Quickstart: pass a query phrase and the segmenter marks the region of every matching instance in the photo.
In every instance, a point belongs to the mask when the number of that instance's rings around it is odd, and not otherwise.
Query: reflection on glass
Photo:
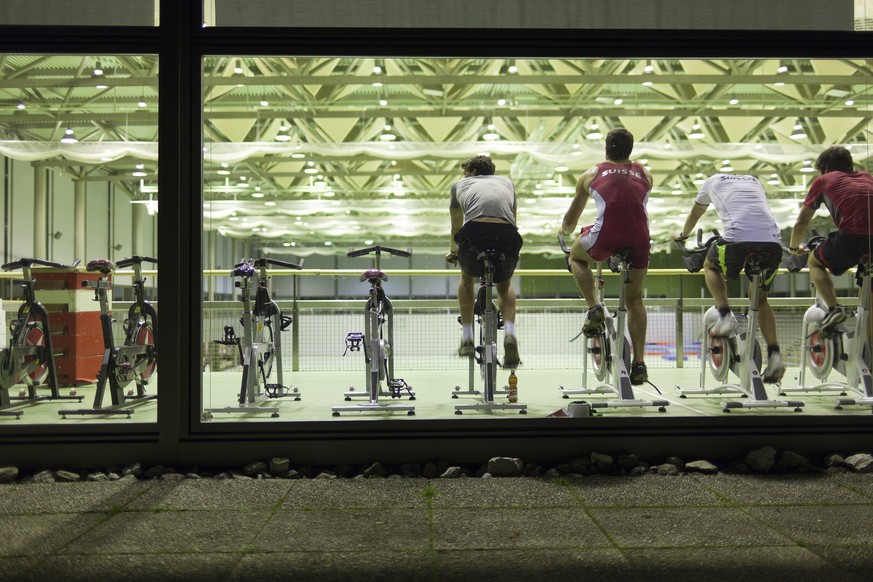
[[[332,417],[333,405],[371,401],[373,361],[367,350],[368,269],[373,268],[348,252],[377,246],[413,251],[409,258],[382,254],[383,290],[392,303],[393,337],[381,339],[390,345],[394,369],[382,382],[378,401],[392,401],[391,381],[401,379],[416,396],[415,418],[455,418],[453,391],[478,391],[479,369],[458,354],[457,270],[444,262],[449,246],[449,192],[464,159],[486,153],[516,186],[519,230],[525,242],[513,285],[519,296],[518,333],[522,366],[517,370],[519,397],[533,416],[543,416],[565,405],[558,387],[579,384],[585,362],[578,333],[584,307],[555,237],[581,174],[604,158],[604,137],[613,127],[627,127],[635,136],[633,156],[653,174],[654,184],[647,206],[653,251],[646,287],[648,318],[646,362],[657,385],[675,386],[673,375],[701,373],[701,309],[712,303],[701,276],[687,274],[669,236],[681,227],[703,179],[719,171],[753,175],[765,184],[770,208],[781,230],[790,228],[814,174],[809,172],[818,153],[833,142],[851,147],[858,169],[869,169],[869,63],[862,60],[568,60],[269,57],[227,55],[204,58],[203,206],[206,275],[204,283],[203,409],[250,406],[250,411],[212,417],[214,422],[407,418],[406,412],[376,411]],[[236,267],[247,260],[271,259],[304,265],[302,271],[271,267],[262,283],[289,322],[282,338],[284,384],[298,386],[300,400],[272,398],[266,388],[251,402],[241,389],[246,341],[240,319],[245,313]],[[808,295],[805,274],[778,277],[770,294],[783,338],[799,337],[800,311],[790,297]],[[608,306],[618,295],[618,278],[605,268],[604,293]],[[798,340],[790,339],[783,348],[789,367],[800,365]],[[711,414],[719,411],[718,403],[706,402],[671,414]],[[262,388],[277,382],[255,363]],[[710,212],[700,220],[701,229],[717,227],[717,218]],[[590,224],[595,212],[590,201],[580,224]],[[747,294],[743,282],[728,289],[738,298]],[[510,370],[499,370],[498,385],[506,384]],[[277,408],[278,419],[257,409]],[[659,397],[653,388],[644,385],[641,393]],[[850,282],[840,288],[851,296]]]

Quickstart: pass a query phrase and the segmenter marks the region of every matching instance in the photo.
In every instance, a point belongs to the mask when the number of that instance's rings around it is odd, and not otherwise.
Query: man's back
[[[781,238],[779,229],[767,203],[765,191],[758,179],[750,175],[716,174],[705,180],[694,202],[705,206],[712,202],[722,223],[722,239],[732,242],[780,242]]]
[[[462,209],[464,213],[464,221],[468,222],[477,218],[488,217],[500,218],[513,225],[515,224],[513,209],[516,199],[516,195],[512,181],[502,176],[492,175],[476,175],[463,178],[453,183],[451,191],[451,205]]]
[[[812,184],[803,205],[816,210],[824,202],[839,230],[852,234],[873,235],[873,177],[865,172],[832,171],[818,177]]]
[[[624,232],[635,237],[648,237],[648,218],[646,212],[646,206],[651,186],[641,165],[637,163],[623,164],[616,164],[609,162],[603,162],[597,166],[597,175],[591,180],[588,189],[597,207],[598,215],[592,228],[592,233],[600,232],[604,224],[616,225],[621,224]]]

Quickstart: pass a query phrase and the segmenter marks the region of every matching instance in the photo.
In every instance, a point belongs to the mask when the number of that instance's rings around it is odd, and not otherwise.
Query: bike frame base
[[[481,402],[483,403],[463,404],[455,405],[455,415],[461,415],[466,410],[484,411],[503,410],[518,410],[521,415],[527,414],[527,404],[511,403]]]
[[[279,418],[279,407],[267,407],[255,405],[251,406],[246,406],[228,407],[217,409],[205,409],[202,416],[203,420],[211,420],[213,414],[222,414],[226,413],[230,414],[237,413],[270,413],[272,418]]]
[[[415,415],[415,406],[408,404],[400,404],[374,403],[369,402],[365,403],[359,403],[351,405],[340,405],[332,407],[332,416],[340,416],[340,412],[383,412],[406,411],[409,416]]]

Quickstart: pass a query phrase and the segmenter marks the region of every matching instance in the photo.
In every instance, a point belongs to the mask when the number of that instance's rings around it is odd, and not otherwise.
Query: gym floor
[[[363,372],[286,372],[285,383],[298,388],[301,398],[259,399],[259,406],[279,407],[278,419],[265,412],[222,413],[215,410],[235,406],[241,377],[238,369],[203,374],[203,399],[205,408],[213,410],[212,422],[269,422],[380,419],[441,419],[483,417],[520,417],[518,410],[482,411],[465,410],[461,416],[455,414],[455,405],[480,402],[477,396],[452,397],[453,390],[468,390],[468,372],[460,370],[434,371],[416,371],[403,376],[416,396],[416,400],[380,398],[381,403],[415,405],[415,416],[408,416],[406,411],[343,411],[339,417],[332,416],[332,407],[367,402]],[[660,395],[650,384],[634,388],[638,399],[664,399],[670,403],[663,414],[654,407],[629,407],[598,409],[603,415],[638,416],[723,416],[722,401],[749,401],[734,395],[691,395],[681,398],[675,388],[699,388],[699,367],[680,369],[649,369],[650,380],[661,391]],[[527,404],[527,418],[545,417],[575,401],[596,402],[615,399],[610,395],[569,394],[566,399],[559,387],[570,389],[582,387],[581,369],[539,369],[527,371],[521,368],[517,371],[519,403]],[[95,385],[86,385],[76,390],[84,399],[82,403],[71,401],[44,401],[14,407],[25,412],[17,422],[13,417],[0,417],[0,422],[33,424],[148,423],[156,421],[157,405],[155,401],[133,402],[130,407],[134,411],[129,419],[122,415],[69,415],[63,420],[57,411],[91,407]],[[846,415],[871,414],[870,406],[850,406],[840,410],[833,409],[837,392],[779,395],[774,385],[767,385],[768,393],[773,400],[800,400],[805,402],[801,413],[795,412],[793,407],[733,410],[733,415]],[[783,389],[798,386],[798,368],[789,368],[782,383]],[[346,402],[343,394],[352,388],[363,395]],[[498,377],[499,386],[504,386],[509,373],[501,371]],[[157,374],[149,387],[150,393],[156,390]],[[506,402],[506,395],[497,394],[495,402]],[[716,386],[709,374],[706,379],[707,387]],[[593,373],[589,378],[589,386],[594,384]],[[477,375],[476,388],[481,384]]]

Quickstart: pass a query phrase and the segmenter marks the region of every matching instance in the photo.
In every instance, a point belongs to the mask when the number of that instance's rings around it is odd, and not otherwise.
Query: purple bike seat
[[[373,279],[379,279],[383,281],[387,281],[387,275],[380,270],[376,269],[369,269],[362,273],[360,277],[361,282],[367,281]]]

